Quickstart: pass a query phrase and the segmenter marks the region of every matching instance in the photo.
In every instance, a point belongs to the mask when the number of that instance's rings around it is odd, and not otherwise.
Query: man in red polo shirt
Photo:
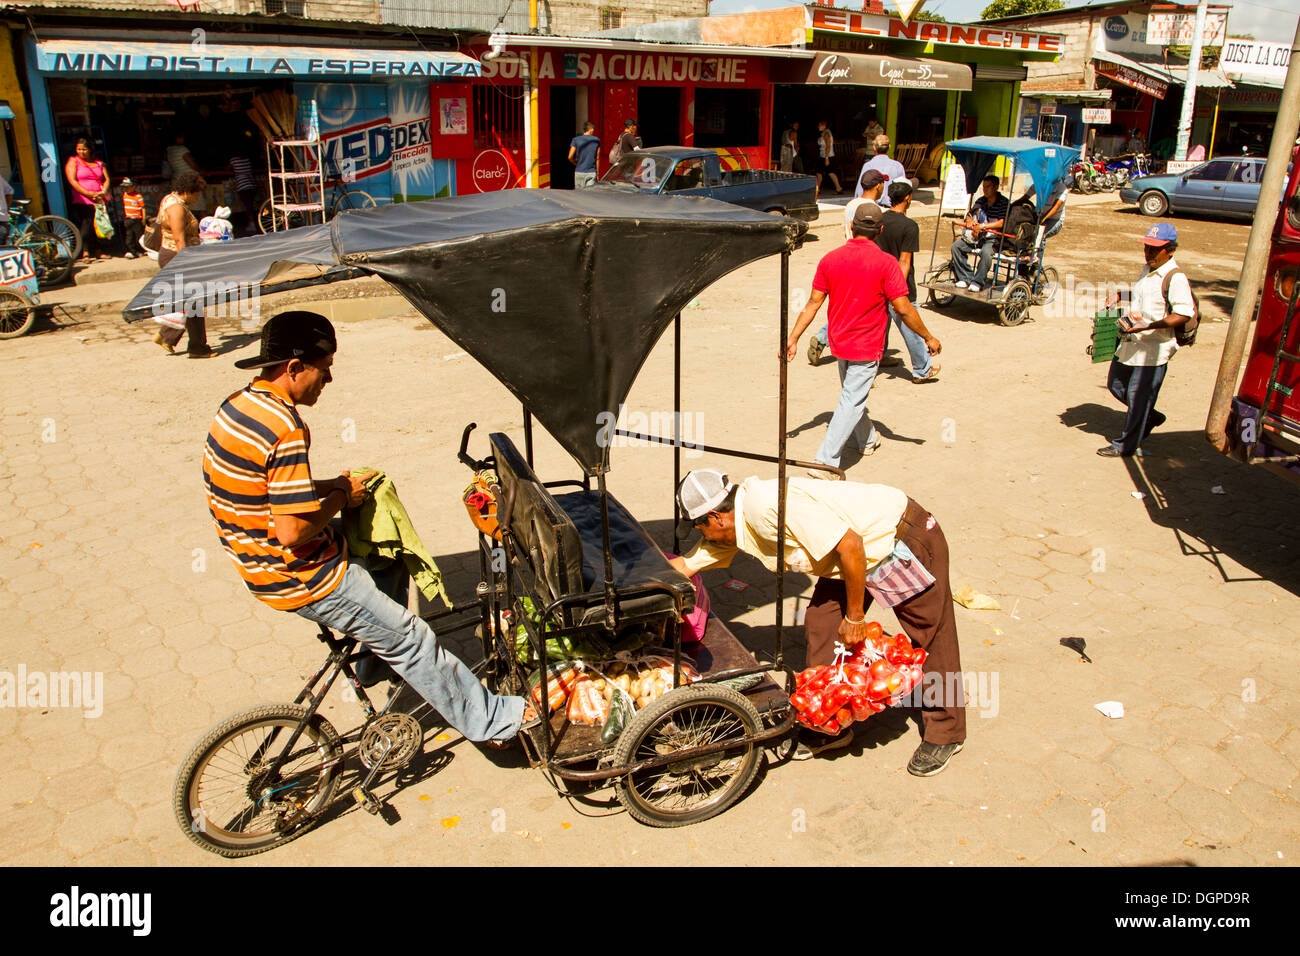
[[[793,361],[801,335],[813,321],[823,302],[829,296],[829,348],[838,361],[842,392],[815,461],[839,468],[843,451],[851,438],[863,456],[872,455],[882,444],[867,413],[867,398],[882,356],[889,317],[887,304],[891,304],[909,328],[921,336],[931,356],[941,353],[941,343],[929,333],[908,297],[908,285],[897,260],[877,247],[873,241],[883,227],[883,212],[875,203],[864,203],[856,210],[852,224],[853,238],[821,259],[815,273],[810,300],[797,319],[787,344],[786,360]],[[831,473],[813,469],[808,474],[827,478]]]

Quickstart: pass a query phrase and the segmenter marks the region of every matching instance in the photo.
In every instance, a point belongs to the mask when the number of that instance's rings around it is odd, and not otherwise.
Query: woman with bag
[[[108,196],[110,179],[103,161],[92,160],[92,149],[89,140],[81,138],[76,141],[75,154],[65,163],[65,175],[73,193],[71,206],[72,218],[78,227],[82,240],[82,252],[81,261],[85,262],[104,257],[103,245],[95,230],[95,220],[100,208],[107,212],[106,200]],[[90,251],[93,243],[95,253],[93,258]]]
[[[161,242],[158,258],[160,268],[166,266],[182,248],[200,245],[199,222],[188,207],[202,198],[206,184],[197,172],[185,172],[174,178],[172,191],[160,203],[157,219]],[[171,354],[182,336],[188,334],[187,357],[192,358],[209,358],[217,353],[207,345],[203,302],[186,302],[183,311],[154,317],[162,327],[153,340]]]

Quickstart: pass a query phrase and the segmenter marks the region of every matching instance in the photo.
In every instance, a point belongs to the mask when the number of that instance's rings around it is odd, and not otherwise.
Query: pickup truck
[[[723,169],[718,153],[712,150],[673,146],[638,149],[627,153],[601,177],[598,187],[683,196],[700,196],[719,200],[761,211],[785,215],[811,222],[819,217],[816,199],[816,181],[815,176],[749,168],[743,155],[728,157],[742,165],[739,169]]]

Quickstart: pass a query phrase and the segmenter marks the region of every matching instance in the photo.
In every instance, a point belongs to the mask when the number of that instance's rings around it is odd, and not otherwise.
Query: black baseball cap
[[[879,229],[883,224],[883,212],[877,203],[867,199],[859,205],[855,210],[852,222],[852,226],[867,228],[874,230]]]
[[[324,316],[310,311],[296,310],[281,313],[271,318],[262,328],[261,343],[258,356],[235,361],[235,367],[243,369],[263,368],[296,358],[306,362],[333,354],[337,349],[337,340],[333,326]]]

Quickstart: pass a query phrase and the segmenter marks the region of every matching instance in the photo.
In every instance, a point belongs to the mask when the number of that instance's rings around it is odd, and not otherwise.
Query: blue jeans
[[[1110,444],[1123,455],[1133,455],[1151,431],[1166,422],[1166,416],[1154,408],[1168,365],[1148,366],[1129,366],[1113,358],[1108,375],[1108,389],[1114,397],[1127,407],[1123,432],[1119,438]]]
[[[929,374],[931,367],[931,357],[922,337],[905,324],[901,315],[894,310],[893,305],[888,303],[887,307],[890,318],[897,326],[904,339],[914,376],[924,377]],[[888,350],[888,327],[887,325],[885,346]],[[915,307],[915,302],[910,303]]]
[[[488,692],[464,663],[443,648],[427,623],[380,591],[364,567],[349,561],[343,581],[327,596],[296,611],[300,616],[358,640],[388,664],[454,728],[472,742],[515,737],[523,720],[524,698],[497,696]]]
[[[969,264],[968,255],[976,250],[976,246],[962,237],[953,242],[950,250],[952,267],[958,281],[973,282],[983,287],[987,285],[987,279],[994,253],[995,239],[989,239],[978,243],[978,265],[976,270],[972,270]]]
[[[1046,228],[1043,237],[1044,240],[1051,238],[1061,231],[1063,227],[1063,216],[1057,219],[1054,223]]]
[[[585,188],[593,186],[596,181],[596,171],[588,172],[575,172],[575,189]]]
[[[812,338],[816,342],[824,349],[828,346],[828,325],[824,324],[820,330],[815,333]]]
[[[879,361],[853,361],[838,359],[838,367],[842,388],[838,405],[832,415],[825,438],[816,455],[817,462],[839,468],[842,453],[850,438],[854,439],[859,450],[864,451],[877,441],[876,433],[867,411],[867,397],[879,367]]]

